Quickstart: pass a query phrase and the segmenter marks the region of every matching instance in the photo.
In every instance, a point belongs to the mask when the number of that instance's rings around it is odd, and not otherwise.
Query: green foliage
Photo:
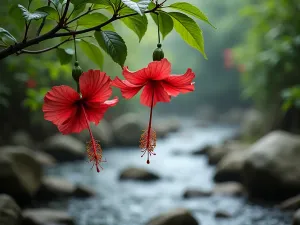
[[[136,16],[126,17],[120,20],[139,37],[139,41],[141,41],[147,30],[148,22],[146,15],[141,15],[143,16],[138,15],[134,15]],[[134,11],[130,9],[125,8],[120,11],[120,15],[126,15],[134,12]]]
[[[80,41],[79,45],[83,52],[86,54],[88,58],[94,62],[94,63],[98,65],[100,69],[103,69],[103,64],[104,58],[102,53],[100,49],[97,45],[93,44],[93,43],[82,40],[83,41]]]
[[[43,6],[45,7],[38,8],[37,11],[47,13],[47,19],[52,20],[59,21],[59,13],[53,8],[49,6]]]
[[[100,13],[92,13],[80,18],[77,22],[77,25],[80,26],[87,28],[90,28],[98,25],[107,21],[108,19],[106,16]],[[101,28],[103,30],[108,30],[113,31],[115,30],[112,24],[110,23]]]
[[[57,48],[56,52],[59,60],[60,60],[61,65],[63,65],[67,64],[71,62],[74,54],[74,50],[69,48],[68,49],[58,48]]]
[[[133,10],[138,13],[139,13],[142,17],[144,12],[145,12],[149,5],[151,1],[152,0],[141,0],[137,2],[136,2],[129,0],[121,0],[127,7]]]
[[[300,69],[299,65],[300,51],[300,25],[298,21],[300,21],[299,4],[297,1],[290,1],[280,0],[276,1],[270,0],[255,3],[245,8],[240,12],[245,18],[252,22],[252,27],[248,32],[247,37],[241,45],[236,50],[236,58],[246,66],[246,73],[243,74],[243,83],[245,87],[245,96],[253,98],[260,107],[266,108],[270,105],[280,105],[284,96],[284,103],[283,108],[287,109],[294,104],[298,104],[297,97],[297,88],[290,88],[300,83]],[[287,88],[287,91],[283,91]],[[282,97],[281,93],[284,93]]]
[[[184,12],[197,18],[204,21],[210,25],[215,28],[210,22],[205,14],[199,9],[193,5],[189,3],[185,2],[179,2],[172,4],[168,7]]]
[[[127,47],[124,41],[121,36],[119,36],[116,32],[110,31],[96,31],[94,35],[98,43],[101,47],[101,48],[105,50],[107,54],[111,56],[112,59],[122,67],[124,66],[124,63],[126,59],[127,53]]]
[[[185,42],[194,48],[200,51],[204,56],[207,59],[204,48],[204,40],[203,36],[202,31],[194,20],[182,13],[176,12],[171,12],[167,14],[172,17],[174,24],[175,29]]]
[[[8,46],[8,43],[10,43],[10,41],[14,41],[12,42],[17,43],[17,40],[6,30],[0,27],[0,38],[1,42],[4,46]]]
[[[295,107],[300,109],[300,85],[296,85],[290,88],[286,88],[288,89],[283,90],[281,94],[284,101],[282,105],[282,109],[285,111],[286,111],[292,107],[295,106]]]
[[[162,35],[163,39],[165,39],[168,34],[173,30],[174,24],[172,18],[166,13],[162,11],[161,11],[157,13],[158,14],[152,13],[150,14],[152,18],[156,24],[157,25],[159,25],[160,31]]]
[[[22,12],[22,14],[25,20],[29,22],[29,21],[34,20],[38,20],[43,18],[47,16],[48,14],[44,12],[41,12],[37,11],[33,13],[29,12],[25,7],[19,4],[18,6],[19,8]]]

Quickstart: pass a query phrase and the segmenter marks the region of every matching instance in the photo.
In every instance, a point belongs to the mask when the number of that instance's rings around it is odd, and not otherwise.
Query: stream
[[[64,177],[74,183],[79,183],[92,188],[97,192],[97,197],[86,199],[72,199],[62,202],[55,201],[50,203],[51,207],[66,209],[75,219],[77,225],[144,225],[151,218],[161,213],[178,207],[190,209],[196,219],[203,225],[291,225],[292,214],[288,212],[282,212],[275,208],[250,203],[244,198],[216,196],[187,199],[182,198],[183,192],[188,188],[211,189],[213,185],[212,177],[214,172],[214,167],[209,166],[205,156],[195,156],[187,153],[196,148],[209,144],[218,144],[230,137],[236,132],[236,127],[220,126],[213,126],[206,128],[193,127],[192,125],[187,125],[178,132],[171,134],[166,138],[157,142],[156,151],[157,155],[150,158],[150,165],[146,165],[146,158],[141,158],[139,148],[115,149],[104,149],[104,157],[108,162],[102,164],[104,170],[97,174],[94,167],[91,171],[91,164],[87,162],[66,163],[47,170],[46,174]],[[118,178],[121,170],[130,166],[143,167],[160,175],[161,179],[153,182],[121,181]],[[220,219],[214,217],[215,210],[225,210],[233,214],[232,218]],[[183,154],[173,154],[179,151]]]

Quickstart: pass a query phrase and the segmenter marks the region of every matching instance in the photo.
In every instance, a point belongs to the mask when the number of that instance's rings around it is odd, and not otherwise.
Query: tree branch
[[[63,29],[65,25],[65,21],[70,2],[70,0],[67,0],[66,6],[63,14],[58,25],[48,32],[40,36],[34,38],[25,42],[20,42],[7,48],[0,51],[0,60],[1,60],[13,54],[20,53],[24,49],[44,41],[50,39],[58,37],[69,36],[77,35],[101,29],[101,28],[110,23],[117,20],[128,17],[138,15],[138,13],[133,13],[121,16],[113,15],[110,19],[103,23],[94,27],[82,30],[76,31],[65,32],[61,33],[56,33],[61,29]],[[145,11],[144,13],[148,13],[155,12],[160,6],[161,5],[156,5],[153,9]]]
[[[24,53],[27,54],[38,54],[42,53],[47,52],[56,48],[57,48],[67,42],[72,40],[73,39],[68,39],[54,46],[40,50],[33,51],[27,50],[22,50],[18,53],[16,54],[19,55]]]

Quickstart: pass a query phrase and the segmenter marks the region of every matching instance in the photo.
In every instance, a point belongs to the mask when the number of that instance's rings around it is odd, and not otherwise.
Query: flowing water
[[[51,206],[66,209],[76,220],[76,225],[143,225],[152,217],[164,212],[178,207],[190,209],[197,220],[203,225],[290,225],[292,214],[281,212],[274,208],[249,203],[246,199],[242,198],[212,196],[192,199],[183,199],[182,194],[186,188],[210,189],[213,187],[212,176],[214,171],[213,167],[208,166],[205,156],[195,156],[185,153],[202,145],[219,143],[234,134],[236,128],[215,126],[207,128],[198,128],[186,125],[181,131],[170,135],[166,139],[158,141],[156,150],[157,154],[150,159],[151,164],[147,166],[145,157],[141,159],[139,149],[118,149],[104,150],[104,156],[108,162],[103,164],[104,170],[97,174],[95,170],[90,170],[91,164],[84,162],[69,163],[47,170],[48,174],[64,177],[74,183],[81,183],[97,191],[97,197],[86,199],[78,199],[74,198],[65,202],[52,202]],[[129,166],[143,167],[160,175],[162,179],[154,182],[119,181],[118,177],[122,169]],[[233,218],[225,219],[216,219],[213,214],[217,210],[225,210],[233,214]],[[184,154],[174,154],[174,151],[184,152]]]

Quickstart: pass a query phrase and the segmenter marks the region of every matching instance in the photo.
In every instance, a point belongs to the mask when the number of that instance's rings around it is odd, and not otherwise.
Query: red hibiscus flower
[[[152,127],[152,111],[157,102],[170,102],[172,96],[174,97],[181,93],[186,93],[194,91],[194,84],[192,81],[196,75],[189,68],[184,75],[171,75],[171,63],[165,58],[160,61],[154,61],[149,64],[148,67],[142,69],[135,72],[130,72],[127,67],[123,67],[123,75],[126,80],[120,80],[117,76],[113,81],[111,85],[120,88],[123,98],[129,99],[134,96],[143,88],[141,96],[141,104],[150,107],[150,116],[148,128],[143,133],[140,140],[140,147],[143,153],[142,158],[147,151],[148,154],[147,163],[150,163],[148,156],[155,155],[154,150],[156,146],[156,134]]]
[[[118,101],[117,96],[112,100],[108,100],[112,93],[111,80],[105,73],[98,70],[90,70],[82,74],[79,79],[79,84],[81,95],[69,86],[62,85],[53,87],[45,96],[44,99],[43,111],[45,120],[50,121],[58,127],[59,131],[63,134],[78,133],[87,128],[91,139],[87,146],[87,149],[89,160],[95,164],[98,173],[100,170],[98,166],[102,162],[102,150],[100,144],[94,138],[89,125],[89,122],[94,122],[97,126],[108,108],[116,105]]]

